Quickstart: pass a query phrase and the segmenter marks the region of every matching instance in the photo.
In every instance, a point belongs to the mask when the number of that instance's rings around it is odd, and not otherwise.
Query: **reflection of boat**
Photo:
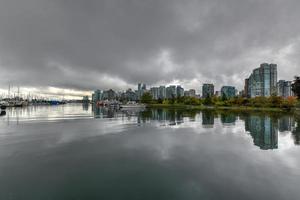
[[[122,109],[142,109],[146,108],[146,105],[145,104],[141,104],[131,101],[130,101],[126,104],[124,104],[119,107]]]
[[[7,109],[5,108],[9,107],[9,103],[5,101],[1,101],[0,104],[1,109]]]
[[[6,111],[1,111],[0,116],[5,116],[6,115]]]

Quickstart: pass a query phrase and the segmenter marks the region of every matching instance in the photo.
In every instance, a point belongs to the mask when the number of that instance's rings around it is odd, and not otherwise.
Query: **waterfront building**
[[[194,89],[190,89],[189,92],[189,96],[191,97],[195,97],[196,95],[196,90]]]
[[[136,101],[138,99],[137,95],[133,90],[129,88],[130,89],[126,90],[126,92],[121,94],[121,99],[128,101]]]
[[[150,94],[151,94],[153,99],[156,100],[158,100],[159,96],[159,88],[157,87],[154,87],[150,88]]]
[[[259,68],[254,69],[248,80],[246,79],[245,83],[245,87],[249,86],[244,90],[248,92],[248,96],[251,97],[256,97],[261,96],[268,97],[272,95],[276,95],[277,93],[277,66],[276,64],[272,64],[262,63]]]
[[[212,97],[214,94],[214,85],[212,84],[203,84],[202,89],[202,97],[205,98]]]
[[[92,96],[92,101],[95,102],[100,101],[102,98],[102,94],[101,90],[95,90]]]
[[[176,97],[183,97],[184,95],[184,90],[179,84],[176,89],[176,95],[177,93]]]
[[[146,84],[142,83],[138,83],[138,91],[137,95],[139,100],[140,100],[142,96],[146,91]]]
[[[287,98],[285,97],[293,96],[292,88],[291,87],[292,83],[291,81],[279,80],[277,84],[277,92],[278,96],[284,97]]]
[[[244,95],[242,96],[249,98],[251,95],[249,91],[249,78],[247,78],[246,80],[245,78],[244,91]]]
[[[223,97],[228,98],[226,99],[232,98],[236,96],[236,91],[235,87],[231,86],[223,86],[221,89],[221,97]]]
[[[196,91],[193,89],[191,89],[187,91],[184,91],[184,96],[189,97],[196,97]]]
[[[159,89],[159,94],[158,98],[161,99],[165,99],[166,97],[166,87],[164,86],[160,86]]]
[[[108,90],[103,92],[102,99],[103,100],[115,100],[117,96],[116,92],[114,90],[110,89]]]
[[[172,85],[166,88],[166,98],[169,99],[176,98],[177,97],[177,93],[176,86]]]

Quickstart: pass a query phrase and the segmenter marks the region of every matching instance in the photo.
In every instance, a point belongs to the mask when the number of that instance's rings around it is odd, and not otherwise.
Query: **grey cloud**
[[[279,64],[279,78],[291,79],[298,72],[296,67],[300,61],[296,50],[300,48],[299,39],[300,26],[298,22],[300,2],[295,0],[249,0],[245,1],[235,0],[193,0],[189,1],[177,0],[151,0],[147,1],[127,0],[0,0],[0,87],[6,87],[9,82],[30,87],[49,86],[82,90],[91,90],[97,88],[113,88],[118,89],[135,86],[137,82],[143,81],[152,85],[162,81],[166,83],[176,80],[186,83],[190,80],[202,79],[198,82],[210,81],[215,83],[218,88],[223,84],[235,85],[242,89],[243,79],[256,67],[263,62],[274,62]],[[294,47],[284,55],[279,54],[289,45]],[[193,85],[198,90],[200,85]]]

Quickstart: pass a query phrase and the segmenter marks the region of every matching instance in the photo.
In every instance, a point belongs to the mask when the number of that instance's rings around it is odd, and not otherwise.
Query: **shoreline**
[[[278,112],[290,112],[288,113],[295,112],[299,112],[300,114],[300,109],[298,108],[285,109],[281,108],[264,107],[260,107],[240,106],[227,106],[229,107],[221,106],[209,106],[201,105],[197,106],[193,105],[173,104],[146,104],[146,107],[149,108],[163,108],[178,109],[197,110],[205,110],[209,109],[214,110],[224,110],[243,111],[259,111]]]

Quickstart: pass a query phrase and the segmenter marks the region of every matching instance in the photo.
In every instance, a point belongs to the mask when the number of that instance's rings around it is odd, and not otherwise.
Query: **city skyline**
[[[217,89],[224,85],[233,85],[239,90],[243,89],[244,80],[250,71],[263,62],[278,64],[278,79],[292,80],[293,76],[298,75],[300,60],[297,54],[300,44],[299,34],[300,29],[298,9],[300,5],[299,1],[293,0],[284,1],[276,0],[261,1],[257,0],[247,1],[230,0],[221,2],[216,0],[198,0],[187,2],[178,0],[172,1],[153,1],[149,2],[127,1],[83,1],[9,0],[2,0],[0,4],[0,93],[6,92],[9,84],[22,87],[24,91],[32,91],[52,95],[81,96],[91,92],[96,88],[111,88],[115,90],[124,90],[128,88],[134,88],[138,82],[144,82],[148,85],[180,85],[187,89],[196,89],[198,94],[202,91],[198,86],[211,81]]]
[[[20,93],[20,86],[14,87],[10,84],[8,90],[9,91],[0,93],[0,98],[10,98],[21,97],[27,99],[61,99],[59,100],[68,99],[78,99],[87,98],[91,97],[94,102],[95,93],[98,97],[96,101],[101,99],[99,97],[107,92],[113,92],[112,98],[104,97],[109,99],[122,98],[123,95],[128,96],[129,94],[131,100],[140,100],[141,96],[146,92],[149,92],[154,100],[163,99],[167,99],[186,96],[201,98],[205,98],[215,96],[219,97],[232,98],[236,96],[241,96],[250,98],[262,96],[268,97],[274,95],[284,97],[294,96],[292,89],[293,80],[278,80],[277,64],[271,63],[263,63],[257,68],[253,69],[248,78],[245,79],[244,85],[242,90],[238,90],[236,86],[232,85],[222,85],[221,88],[216,88],[213,82],[203,83],[200,87],[188,89],[183,87],[179,84],[174,84],[150,86],[142,82],[138,82],[137,87],[122,89],[124,90],[115,90],[111,88],[104,88],[86,92],[82,95],[77,90],[75,94],[69,91],[61,90],[62,93],[40,93],[29,90],[27,93]],[[53,92],[57,89],[51,88]]]
[[[258,96],[263,96],[268,97],[272,95],[276,95],[284,97],[294,96],[291,86],[294,81],[288,80],[278,80],[277,68],[277,64],[271,63],[263,63],[257,68],[253,69],[248,78],[245,79],[244,85],[242,90],[238,90],[236,86],[232,85],[222,85],[221,88],[216,88],[212,81],[202,84],[200,87],[188,89],[183,87],[179,84],[174,84],[150,86],[140,81],[135,87],[121,90],[115,90],[111,88],[102,88],[86,92],[82,95],[76,90],[77,94],[72,93],[68,90],[61,90],[62,93],[39,93],[30,90],[25,93],[20,93],[20,86],[14,87],[9,85],[8,91],[0,93],[2,98],[20,97],[29,99],[29,97],[37,99],[38,98],[71,99],[78,99],[89,97],[93,98],[93,94],[98,93],[103,93],[111,91],[115,93],[113,99],[118,96],[129,95],[125,93],[134,93],[136,96],[136,100],[140,99],[145,92],[149,92],[152,96],[154,100],[163,99],[168,99],[176,97],[186,96],[202,98],[217,96],[229,98],[232,98],[236,96],[241,96],[251,98]],[[51,88],[53,92],[57,89]],[[66,97],[67,94],[71,95]]]

